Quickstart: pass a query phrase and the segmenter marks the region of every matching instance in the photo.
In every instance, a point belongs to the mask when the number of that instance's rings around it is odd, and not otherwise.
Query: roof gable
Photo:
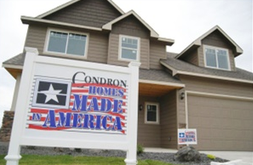
[[[178,58],[182,57],[186,54],[194,49],[195,49],[200,46],[201,46],[202,42],[202,40],[203,40],[207,37],[213,33],[217,31],[223,35],[223,37],[235,47],[235,56],[237,56],[243,53],[243,51],[237,43],[231,38],[217,25],[211,29],[207,32],[205,33],[194,41],[185,49],[178,55],[175,57]]]
[[[147,28],[150,32],[150,37],[156,38],[157,40],[168,44],[168,45],[172,45],[174,42],[174,40],[172,39],[163,38],[159,37],[159,34],[147,23],[135,12],[135,11],[131,10],[130,11],[124,14],[109,22],[102,26],[102,29],[106,30],[110,30],[111,32],[113,24],[115,24],[126,18],[130,16],[133,16]]]
[[[55,21],[81,25],[101,28],[104,24],[118,17],[124,13],[117,5],[110,0],[73,0],[53,9],[36,17],[38,19],[43,19]]]
[[[125,18],[130,16],[131,15],[132,15],[140,21],[146,28],[150,30],[150,34],[153,38],[154,37],[158,38],[159,36],[157,32],[150,26],[136,13],[132,10],[128,12],[113,20],[102,26],[104,27],[101,28],[108,30],[112,30],[112,25],[122,20],[122,19],[126,19]]]

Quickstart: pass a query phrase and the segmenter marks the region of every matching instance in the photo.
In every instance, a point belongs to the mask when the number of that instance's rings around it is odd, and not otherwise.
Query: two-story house
[[[180,147],[177,141],[177,129],[182,128],[197,128],[198,143],[195,147],[201,150],[236,150],[253,151],[253,74],[244,70],[236,68],[234,59],[243,53],[242,49],[217,25],[196,40],[179,54],[166,52],[166,46],[173,46],[174,40],[160,37],[156,31],[151,27],[134,11],[124,12],[111,0],[73,0],[36,17],[21,16],[22,23],[29,25],[25,43],[25,47],[37,48],[40,56],[46,56],[71,59],[113,65],[127,66],[130,61],[141,61],[139,84],[138,143],[145,147],[171,148],[175,149]],[[25,51],[3,63],[3,67],[16,79],[16,87],[11,110],[15,110],[15,104],[25,57]]]

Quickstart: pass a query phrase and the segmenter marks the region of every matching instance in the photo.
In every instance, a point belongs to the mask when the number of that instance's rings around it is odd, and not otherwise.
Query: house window
[[[204,50],[205,52],[205,63],[206,67],[215,68],[219,69],[230,70],[229,60],[229,56],[228,51],[227,49],[219,48],[215,47],[205,46]]]
[[[159,104],[157,103],[145,103],[145,123],[152,124],[159,124]]]
[[[138,61],[139,61],[139,38],[135,37],[125,36],[120,35],[120,46],[119,59],[122,60],[133,61],[131,60]]]
[[[87,48],[87,34],[81,34],[70,32],[58,31],[54,30],[50,30],[48,36],[47,47],[46,51],[51,53],[62,54],[72,55],[81,56],[86,56]]]

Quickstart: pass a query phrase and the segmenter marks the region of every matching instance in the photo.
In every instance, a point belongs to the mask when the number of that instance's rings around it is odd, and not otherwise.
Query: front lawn
[[[108,157],[96,157],[76,156],[72,156],[68,155],[62,156],[48,156],[30,155],[23,155],[21,160],[19,161],[19,165],[125,165],[124,160],[124,158]],[[174,165],[170,163],[159,162],[161,161],[147,160],[138,160],[138,165]],[[0,163],[1,165],[5,165],[7,163],[4,159],[5,156],[1,155],[0,158]]]

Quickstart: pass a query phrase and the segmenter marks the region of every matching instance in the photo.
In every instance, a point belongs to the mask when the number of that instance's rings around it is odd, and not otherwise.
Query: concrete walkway
[[[243,161],[244,163],[244,165],[253,165],[253,152],[249,152],[233,151],[200,151],[200,153],[210,154],[215,156],[218,157],[229,160],[237,160],[239,159]],[[144,152],[154,152],[171,153],[175,153],[178,151],[174,149],[155,148],[144,148]]]

